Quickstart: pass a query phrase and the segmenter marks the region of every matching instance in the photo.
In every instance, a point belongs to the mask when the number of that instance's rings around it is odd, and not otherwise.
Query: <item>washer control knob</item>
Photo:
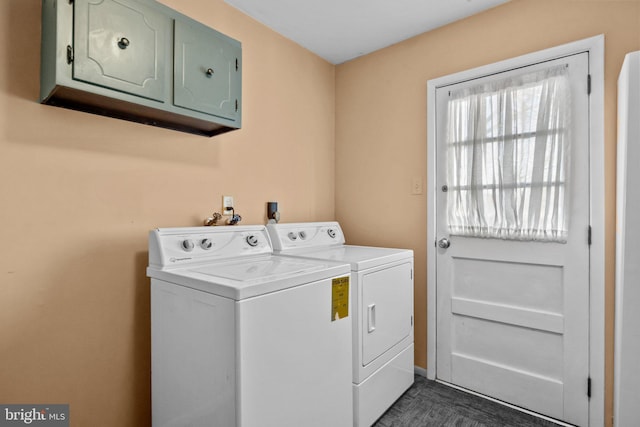
[[[330,238],[335,238],[336,236],[336,231],[333,229],[331,228],[327,230],[327,232]]]
[[[304,231],[300,231],[299,234],[300,239],[305,240],[307,236],[306,232]]]
[[[257,246],[259,241],[257,236],[253,235],[249,235],[248,237],[247,235],[246,241],[248,245],[253,247]]]
[[[293,232],[289,232],[288,235],[289,239],[293,241],[297,240],[297,234]]]
[[[212,248],[213,244],[212,240],[208,238],[206,238],[201,240],[200,245],[203,249],[207,250]]]
[[[195,246],[193,241],[189,239],[186,239],[182,241],[181,245],[184,250],[188,252],[192,251],[193,250]]]

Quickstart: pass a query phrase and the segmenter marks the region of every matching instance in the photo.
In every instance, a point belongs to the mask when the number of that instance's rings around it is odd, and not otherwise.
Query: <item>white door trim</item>
[[[590,253],[590,300],[589,367],[591,382],[591,396],[589,408],[589,426],[604,426],[604,343],[605,309],[604,305],[605,271],[605,215],[604,132],[604,34],[532,53],[492,64],[427,81],[427,261],[427,378],[436,379],[436,217],[435,203],[436,187],[436,135],[435,131],[436,115],[435,93],[438,87],[452,84],[568,55],[584,52],[589,52],[589,72],[591,76],[591,94],[589,100],[590,128],[589,133],[590,155],[590,222],[592,229]]]

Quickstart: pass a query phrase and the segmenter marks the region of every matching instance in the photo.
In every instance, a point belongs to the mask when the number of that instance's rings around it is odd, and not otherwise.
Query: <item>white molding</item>
[[[591,94],[589,100],[590,128],[589,132],[590,154],[590,220],[592,228],[592,243],[590,251],[590,294],[589,367],[592,387],[589,409],[589,426],[604,426],[605,379],[604,374],[605,320],[605,199],[604,140],[604,34],[487,65],[427,81],[427,300],[427,378],[436,380],[436,291],[435,287],[436,273],[436,235],[435,208],[436,182],[435,133],[436,113],[435,94],[437,88],[565,56],[583,52],[589,52],[589,72],[591,76]]]
[[[427,370],[419,366],[415,365],[414,368],[414,374],[427,378]]]

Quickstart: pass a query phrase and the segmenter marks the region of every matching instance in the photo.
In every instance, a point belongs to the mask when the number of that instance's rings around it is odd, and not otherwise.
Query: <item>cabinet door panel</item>
[[[75,0],[74,5],[74,54],[73,75],[75,79],[155,100],[163,101],[165,97],[165,71],[167,64],[166,47],[169,43],[171,23],[170,18],[135,1],[127,0]]]
[[[240,48],[230,43],[212,30],[205,27],[192,26],[182,22],[176,21],[174,35],[175,51],[174,74],[174,105],[234,120],[239,115],[240,69]]]

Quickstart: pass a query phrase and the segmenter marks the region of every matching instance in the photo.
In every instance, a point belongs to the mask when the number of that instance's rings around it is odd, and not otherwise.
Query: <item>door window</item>
[[[448,224],[450,235],[523,240],[566,242],[568,225],[567,189],[571,93],[567,65],[563,64],[535,72],[463,88],[449,92],[447,124]]]

